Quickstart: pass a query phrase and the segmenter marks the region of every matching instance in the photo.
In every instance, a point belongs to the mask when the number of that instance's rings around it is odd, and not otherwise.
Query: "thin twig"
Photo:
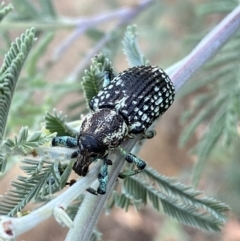
[[[51,217],[55,208],[60,208],[65,210],[70,203],[77,198],[80,194],[84,192],[87,187],[96,180],[97,173],[99,169],[101,163],[96,163],[87,176],[78,180],[74,185],[69,188],[64,192],[43,206],[35,210],[29,214],[25,216],[18,218],[4,216],[0,216],[0,237],[5,239],[3,240],[11,240],[16,238],[16,237],[38,225],[42,222]]]
[[[84,58],[75,68],[68,77],[65,82],[70,83],[75,82],[80,73],[84,71],[89,64],[89,62],[93,56],[101,50],[111,38],[111,34],[109,33],[105,35],[97,42],[97,44],[91,49],[90,49]]]
[[[184,58],[184,61],[179,64],[176,68],[170,75],[170,77],[173,82],[175,86],[176,90],[179,90],[182,85],[201,67],[220,50],[229,39],[236,33],[239,28],[240,24],[240,6],[238,6],[217,25],[209,34],[202,39],[202,40],[186,58]]]
[[[111,169],[109,177],[108,187],[108,191],[105,195],[95,196],[89,193],[85,197],[83,202],[74,220],[74,228],[70,230],[65,241],[75,241],[84,240],[88,241],[90,238],[93,230],[95,226],[101,212],[103,208],[104,204],[112,190],[114,185],[115,184],[121,169],[125,161],[123,159],[121,155],[117,152],[113,152],[109,157],[111,160],[115,160]],[[138,137],[133,140],[130,140],[124,143],[122,146],[125,150],[130,151],[136,143],[140,137]],[[78,238],[81,237],[81,239]]]
[[[68,48],[72,46],[73,42],[87,31],[87,30],[99,25],[105,22],[108,22],[113,19],[119,19],[118,22],[124,24],[122,23],[126,23],[130,21],[143,10],[150,5],[153,1],[154,0],[143,0],[133,8],[122,8],[118,10],[108,13],[106,13],[89,18],[81,19],[81,21],[79,21],[78,25],[71,35],[66,38],[56,49],[53,54],[52,61],[59,60],[63,54],[67,51]],[[117,28],[119,24],[112,29],[116,29]]]

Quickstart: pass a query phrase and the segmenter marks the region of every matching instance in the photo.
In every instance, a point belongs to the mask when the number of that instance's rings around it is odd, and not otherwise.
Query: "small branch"
[[[41,207],[32,212],[25,216],[18,218],[13,218],[5,216],[1,216],[0,221],[0,237],[9,240],[15,238],[25,232],[35,227],[45,220],[49,218],[52,214],[54,209],[60,207],[65,210],[67,206],[81,194],[85,191],[86,187],[90,187],[88,186],[97,179],[96,178],[101,162],[95,164],[86,177],[80,179],[72,186],[60,195]]]
[[[211,57],[225,44],[236,31],[240,25],[240,5],[231,13],[218,25],[206,36],[192,52],[189,56],[187,56],[181,64],[170,76],[175,85],[177,92],[183,84],[185,82]],[[86,196],[86,201],[82,205],[75,219],[74,224],[77,224],[78,228],[70,229],[66,241],[72,240],[75,241],[79,240],[79,236],[83,240],[89,240],[93,229],[94,228],[105,201],[107,198],[107,194],[97,198],[89,195]],[[110,180],[108,186],[110,191],[113,187],[114,183],[117,178],[123,164],[122,158],[118,156],[113,165],[113,169],[110,176]],[[131,152],[131,150],[138,140],[131,140],[127,142],[126,150]],[[89,212],[85,213],[85,212],[90,206]],[[81,218],[84,217],[84,220]]]
[[[126,14],[127,16],[127,14],[135,11],[135,8],[121,8],[121,9],[108,13],[98,15],[91,18],[62,18],[58,19],[55,21],[35,22],[31,21],[23,22],[25,21],[19,22],[12,22],[5,20],[1,22],[1,30],[18,29],[16,30],[27,29],[33,27],[38,30],[47,30],[68,29],[72,29],[77,27],[80,26],[80,32],[83,30],[84,33],[86,30],[104,22],[106,22],[110,20],[118,18],[123,19]],[[142,0],[136,8],[137,8],[140,12],[141,8],[145,8],[149,3],[153,2],[153,0]],[[84,28],[85,24],[87,27],[87,29]]]
[[[69,230],[67,237],[65,241],[75,241],[82,240],[86,241],[90,240],[91,235],[94,228],[105,203],[115,184],[122,167],[125,162],[120,154],[114,151],[110,156],[110,160],[115,160],[111,169],[109,176],[108,190],[106,194],[104,195],[95,196],[90,193],[86,194],[85,198],[74,220],[74,228]],[[130,140],[124,143],[122,146],[124,149],[130,152],[139,139],[139,136],[133,140]],[[78,238],[81,237],[81,239]]]
[[[91,169],[86,177],[80,179],[63,193],[46,204],[25,216],[18,218],[13,218],[5,216],[0,216],[0,237],[9,240],[15,238],[25,232],[35,227],[47,219],[52,216],[54,209],[59,207],[65,210],[71,203],[74,200],[90,186],[96,179],[101,163],[102,162],[97,162]],[[109,195],[96,196],[87,193],[87,194],[74,221],[74,228],[70,229],[69,236],[71,241],[78,240],[80,239],[74,239],[74,236],[81,237],[86,237],[90,236],[104,204],[108,196]],[[72,153],[72,149],[57,147],[52,148],[38,148],[36,151],[37,154],[46,158],[54,157],[56,159],[63,159],[67,157]],[[108,189],[112,188],[123,165],[124,161],[120,155],[114,151],[110,156],[111,159],[118,159],[113,164],[109,180]],[[130,151],[138,139],[134,140],[128,141],[122,146],[127,150]],[[83,222],[88,226],[79,225],[83,216],[85,220],[89,219],[89,222]],[[81,239],[85,241],[89,239]],[[89,229],[89,232],[85,231]]]
[[[208,34],[194,49],[188,56],[184,58],[184,60],[179,63],[174,71],[169,75],[174,84],[177,92],[183,84],[201,67],[220,50],[229,39],[236,33],[239,28],[240,24],[240,6],[238,6],[228,15]],[[170,70],[168,68],[167,72]]]
[[[74,41],[82,35],[89,29],[101,24],[105,22],[107,22],[113,19],[119,19],[118,22],[122,24],[129,22],[135,17],[143,10],[150,5],[153,1],[154,0],[141,0],[138,5],[137,5],[133,8],[122,8],[118,10],[108,13],[101,14],[91,18],[82,19],[78,24],[77,28],[73,31],[71,35],[66,38],[56,49],[52,58],[52,61],[59,60],[69,47],[71,47]],[[112,29],[117,29],[117,28],[119,24]]]
[[[83,72],[89,64],[89,62],[94,55],[99,52],[105,46],[107,42],[111,40],[111,35],[109,34],[107,34],[103,37],[102,37],[92,49],[90,49],[84,59],[79,62],[79,63],[71,73],[65,82],[68,83],[70,83],[75,82],[75,81],[81,72]]]
[[[99,16],[95,18],[89,19],[87,20],[87,24],[80,23],[78,28],[75,30],[73,32],[68,38],[64,40],[62,44],[55,50],[51,61],[53,62],[58,59],[72,46],[73,42],[89,29],[98,24],[102,22],[108,21],[112,18],[118,17],[119,19],[118,23],[113,27],[113,31],[121,27],[134,19],[137,15],[151,4],[154,0],[143,0],[134,8],[123,8],[115,12]],[[86,67],[92,57],[101,50],[106,43],[111,39],[111,31],[101,38],[98,43],[89,51],[87,55],[84,59],[73,71],[71,75],[68,79],[68,83],[74,81],[77,77]]]

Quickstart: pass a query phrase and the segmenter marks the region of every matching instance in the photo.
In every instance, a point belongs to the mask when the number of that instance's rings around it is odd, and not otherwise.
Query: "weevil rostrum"
[[[134,175],[142,171],[146,165],[144,161],[134,155],[123,150],[120,146],[125,140],[132,138],[136,135],[140,134],[144,134],[157,118],[162,115],[170,107],[174,100],[175,92],[173,84],[167,74],[161,69],[155,66],[138,66],[127,69],[119,74],[111,80],[110,78],[111,74],[106,73],[105,82],[108,82],[98,94],[91,99],[89,104],[92,112],[85,117],[80,128],[78,139],[66,136],[56,137],[52,140],[52,146],[78,147],[78,151],[73,152],[72,158],[77,158],[72,169],[80,176],[85,176],[88,172],[89,165],[94,161],[100,158],[103,162],[98,176],[99,186],[96,191],[90,188],[89,191],[94,194],[105,194],[107,188],[108,176],[108,165],[113,164],[108,158],[108,154],[113,150],[118,149],[126,161],[136,165],[137,169],[126,173],[120,173],[118,177],[123,178]]]

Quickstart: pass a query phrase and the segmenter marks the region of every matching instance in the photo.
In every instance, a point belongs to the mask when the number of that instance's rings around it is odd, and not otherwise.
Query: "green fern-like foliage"
[[[176,181],[176,179],[167,177],[160,174],[148,166],[141,177],[131,177],[124,180],[124,192],[132,196],[137,200],[141,200],[143,204],[147,204],[149,200],[153,207],[158,211],[162,208],[165,213],[183,223],[206,230],[220,231],[220,227],[224,224],[223,212],[229,210],[229,206],[211,198],[205,197],[199,198],[198,196],[203,193],[196,191],[191,187]]]
[[[101,241],[102,239],[102,235],[98,230],[94,230],[91,236],[91,237],[90,241]]]
[[[13,5],[12,4],[8,4],[6,7],[4,3],[5,2],[1,3],[0,10],[0,20],[1,22],[3,18],[13,9]]]
[[[48,195],[51,195],[55,192],[63,188],[69,175],[71,171],[71,168],[66,168],[62,170],[60,169],[62,168],[59,162],[53,162],[35,160],[29,159],[25,159],[22,163],[26,165],[20,166],[28,176],[18,176],[17,180],[12,182],[13,190],[9,190],[5,196],[1,199],[0,206],[0,214],[3,215],[14,216],[18,212],[22,210],[26,205],[28,203],[33,199],[35,200],[42,199]]]
[[[12,182],[13,190],[8,191],[6,195],[0,200],[0,214],[12,216],[23,209],[32,199],[36,200],[41,199],[58,191],[64,187],[72,169],[71,165],[62,165],[56,160],[55,162],[42,159],[34,159],[34,156],[37,156],[35,149],[51,141],[55,134],[45,134],[41,131],[35,132],[31,135],[29,135],[27,127],[23,127],[17,136],[15,136],[14,140],[8,139],[4,141],[1,148],[8,156],[13,155],[25,155],[31,152],[33,158],[28,157],[23,160],[21,168],[26,174],[26,176],[18,176],[17,180]],[[5,163],[1,165],[6,165]]]
[[[0,114],[0,141],[2,141],[5,132],[5,128],[9,110],[17,81],[21,70],[27,56],[35,40],[34,29],[28,29],[21,37],[16,39],[15,43],[12,43],[11,48],[5,56],[3,64],[0,70],[0,103],[2,107]]]
[[[126,192],[120,193],[116,191],[112,191],[114,192],[111,195],[111,196],[108,201],[107,206],[106,206],[108,210],[114,207],[119,207],[123,209],[125,209],[125,211],[129,211],[128,210],[130,206],[134,206],[138,211],[142,205],[143,205],[141,199],[136,200],[134,197],[134,196],[129,195],[129,193],[124,193]]]
[[[74,220],[75,217],[77,212],[83,201],[85,196],[86,195],[82,194],[75,200],[73,201],[75,202],[68,206],[68,207],[66,211],[68,215],[71,219],[72,220]]]
[[[16,39],[16,42],[11,45],[10,49],[6,55],[4,59],[3,64],[0,70],[0,103],[1,107],[0,118],[0,142],[2,142],[5,131],[6,123],[8,116],[9,111],[15,88],[17,83],[20,72],[28,54],[35,40],[34,29],[30,29],[25,32],[21,37]],[[5,170],[7,161],[7,156],[1,152],[0,155],[0,169],[2,173]]]
[[[207,125],[204,132],[193,151],[198,156],[198,161],[193,172],[193,182],[196,187],[202,174],[207,161],[216,148],[220,146],[230,149],[234,146],[236,141],[239,137],[238,130],[238,121],[240,117],[240,103],[239,96],[240,86],[239,81],[240,77],[239,70],[240,55],[238,50],[240,46],[238,39],[239,39],[239,32],[218,54],[205,68],[194,81],[191,82],[181,91],[180,96],[184,96],[198,90],[202,90],[197,94],[193,101],[192,107],[184,113],[183,120],[188,121],[188,124],[180,139],[180,144],[184,145],[188,142],[195,132],[202,124]],[[236,5],[238,1],[228,1],[228,3],[223,1],[217,2],[218,8],[214,8],[216,3],[209,3],[203,6],[199,9],[199,13],[204,14],[208,14],[213,12],[224,13],[233,9]]]
[[[51,0],[39,0],[35,1],[39,4],[33,4],[32,1],[28,0],[19,1],[17,0],[12,0],[13,5],[14,5],[16,10],[18,13],[18,19],[25,20],[37,20],[41,21],[43,20],[42,15],[46,16],[44,20],[47,21],[56,18],[56,14],[55,9]]]
[[[60,136],[66,136],[64,135],[71,136],[76,136],[78,132],[70,125],[67,123],[66,122],[66,116],[64,116],[62,112],[59,112],[59,113],[55,110],[53,110],[53,114],[47,112],[45,116],[45,128],[52,133],[57,132],[57,135]]]
[[[149,62],[140,51],[139,47],[138,46],[136,37],[137,35],[136,30],[136,26],[134,25],[130,26],[128,26],[123,41],[122,40],[123,46],[123,51],[126,56],[130,67],[138,66],[143,65],[148,65],[149,63]]]
[[[89,103],[92,98],[96,95],[102,87],[103,86],[104,76],[105,71],[109,71],[113,73],[114,73],[113,67],[112,67],[111,63],[106,56],[100,53],[92,58],[92,64],[88,70],[85,70],[85,74],[83,78],[82,85],[83,90],[86,101],[86,105],[87,105],[89,109]]]
[[[47,135],[43,133],[40,131],[35,132],[31,135],[29,137],[28,131],[28,127],[22,127],[20,131],[17,137],[16,135],[14,140],[8,139],[7,140],[3,142],[2,148],[6,150],[7,152],[14,153],[25,154],[33,152],[35,148],[36,148],[43,145],[51,140],[55,135],[53,134]]]
[[[220,231],[221,227],[225,221],[224,213],[230,209],[229,206],[215,199],[207,197],[202,197],[202,192],[193,189],[193,187],[179,182],[174,178],[167,177],[158,173],[157,171],[148,166],[141,174],[124,179],[122,190],[122,194],[115,191],[112,193],[107,205],[108,209],[115,206],[123,208],[127,211],[130,206],[134,206],[138,209],[142,206],[150,203],[156,211],[161,211],[185,224],[205,230],[214,231]]]

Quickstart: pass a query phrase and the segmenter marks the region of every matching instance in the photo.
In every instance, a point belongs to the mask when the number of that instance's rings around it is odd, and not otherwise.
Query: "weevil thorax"
[[[128,127],[124,121],[121,115],[120,115],[114,110],[105,108],[97,110],[97,111],[86,116],[84,120],[80,129],[80,134],[78,139],[80,154],[84,156],[94,156],[101,157],[105,156],[108,152],[108,150],[112,150],[116,147],[120,145],[128,134]]]

